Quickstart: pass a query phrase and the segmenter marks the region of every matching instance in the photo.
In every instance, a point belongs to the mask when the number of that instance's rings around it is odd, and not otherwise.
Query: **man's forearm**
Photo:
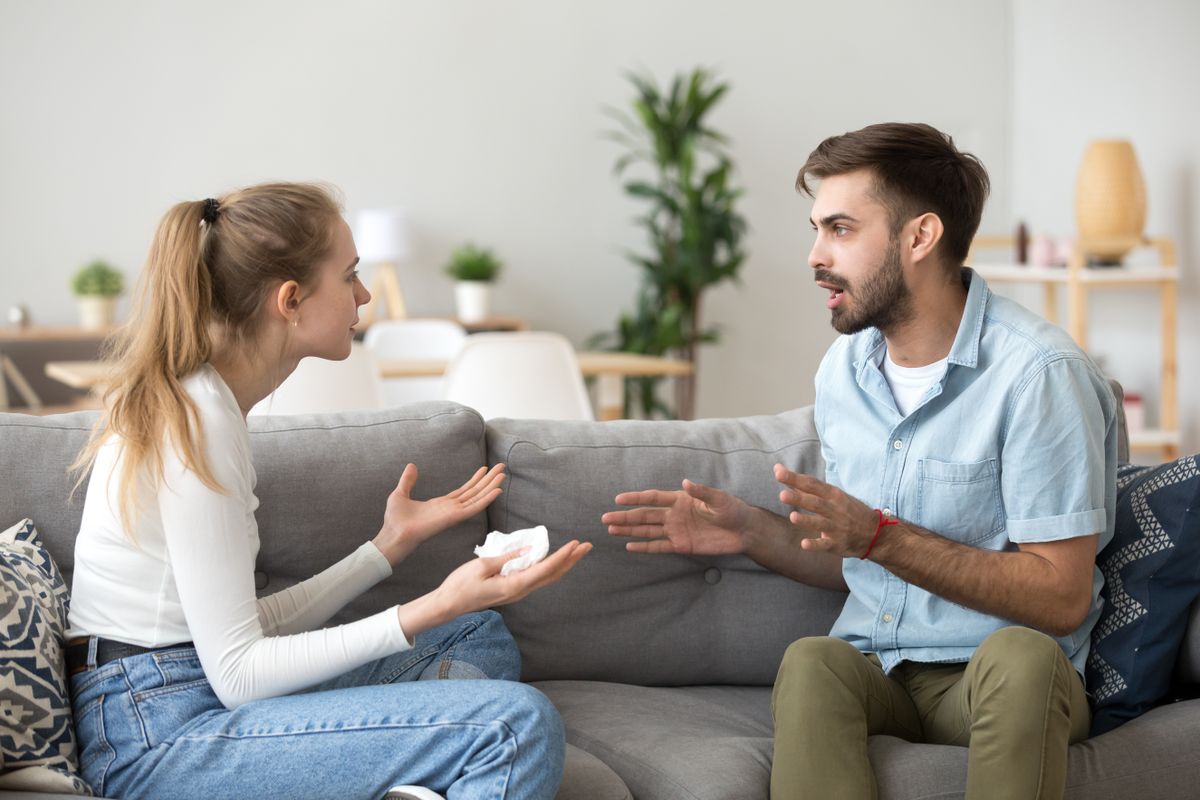
[[[806,532],[792,524],[785,518],[761,508],[753,507],[750,521],[743,533],[746,544],[746,555],[764,567],[794,580],[818,587],[840,591],[848,591],[842,573],[842,558],[829,553],[809,552],[801,549],[800,542],[806,536]]]
[[[1055,636],[1068,635],[1080,625],[1090,606],[1091,596],[1084,598],[1071,581],[1064,578],[1049,560],[1031,552],[985,550],[960,544],[908,523],[902,523],[882,529],[870,557],[894,575],[939,596],[969,608],[1026,625]]]

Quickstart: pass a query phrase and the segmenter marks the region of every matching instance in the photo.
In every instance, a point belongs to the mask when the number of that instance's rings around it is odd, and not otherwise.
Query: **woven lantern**
[[[1145,186],[1131,141],[1123,140],[1094,140],[1087,147],[1078,176],[1076,191],[1076,218],[1079,234],[1088,255],[1104,263],[1117,263],[1140,239],[1144,230],[1146,209]],[[1094,240],[1104,240],[1104,245],[1093,247],[1086,244]]]

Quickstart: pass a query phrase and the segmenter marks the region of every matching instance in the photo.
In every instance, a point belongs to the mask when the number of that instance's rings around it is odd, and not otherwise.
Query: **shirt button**
[[[899,450],[903,448],[903,443],[901,439],[896,439],[893,443],[893,447],[895,450]]]
[[[889,518],[893,516],[893,511],[889,508],[883,508],[882,512],[885,518]]]
[[[885,623],[889,623],[891,622],[893,618],[891,614],[889,613],[885,613],[882,618]]]

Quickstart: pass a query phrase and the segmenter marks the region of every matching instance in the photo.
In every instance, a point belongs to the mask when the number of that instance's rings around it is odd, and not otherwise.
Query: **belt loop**
[[[97,650],[99,637],[95,636],[89,636],[87,647],[87,670],[94,670],[97,666]]]

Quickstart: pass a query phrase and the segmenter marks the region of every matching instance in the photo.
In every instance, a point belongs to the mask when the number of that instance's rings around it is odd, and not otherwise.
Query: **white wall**
[[[1086,144],[1095,137],[1132,139],[1146,183],[1148,201],[1147,234],[1174,237],[1183,273],[1179,291],[1179,384],[1184,453],[1200,451],[1200,282],[1200,90],[1200,5],[1192,0],[1060,0],[1053,3],[1015,0],[1013,8],[1014,87],[1012,153],[1012,210],[1036,230],[1061,236],[1075,234],[1073,187]],[[1151,290],[1092,292],[1090,348],[1129,389],[1142,391],[1155,406],[1147,411],[1156,418],[1161,347],[1157,293]],[[1153,252],[1138,256],[1153,262]],[[1036,295],[1030,305],[1040,309]]]
[[[633,305],[638,274],[621,253],[642,243],[631,219],[640,207],[624,197],[610,171],[618,150],[600,135],[608,125],[600,107],[625,104],[632,93],[621,74],[645,67],[661,80],[697,65],[714,66],[733,86],[713,122],[732,136],[751,229],[743,285],[713,292],[705,316],[725,329],[725,342],[702,355],[698,412],[704,416],[771,412],[812,402],[812,372],[834,335],[806,265],[809,202],[794,193],[795,170],[820,138],[881,120],[925,120],[944,128],[981,156],[997,180],[989,218],[1009,226],[1010,3],[962,3],[951,0],[857,3],[655,0],[466,2],[462,0],[317,2],[208,0],[201,4],[119,0],[104,3],[0,0],[0,176],[0,310],[23,301],[41,324],[75,320],[67,286],[73,269],[95,256],[138,270],[157,219],[170,204],[265,179],[324,179],[343,188],[349,208],[405,203],[416,226],[417,251],[402,277],[411,313],[448,313],[452,304],[450,283],[437,268],[452,246],[468,238],[494,247],[509,265],[498,292],[499,311],[526,316],[537,327],[561,331],[579,344]]]

